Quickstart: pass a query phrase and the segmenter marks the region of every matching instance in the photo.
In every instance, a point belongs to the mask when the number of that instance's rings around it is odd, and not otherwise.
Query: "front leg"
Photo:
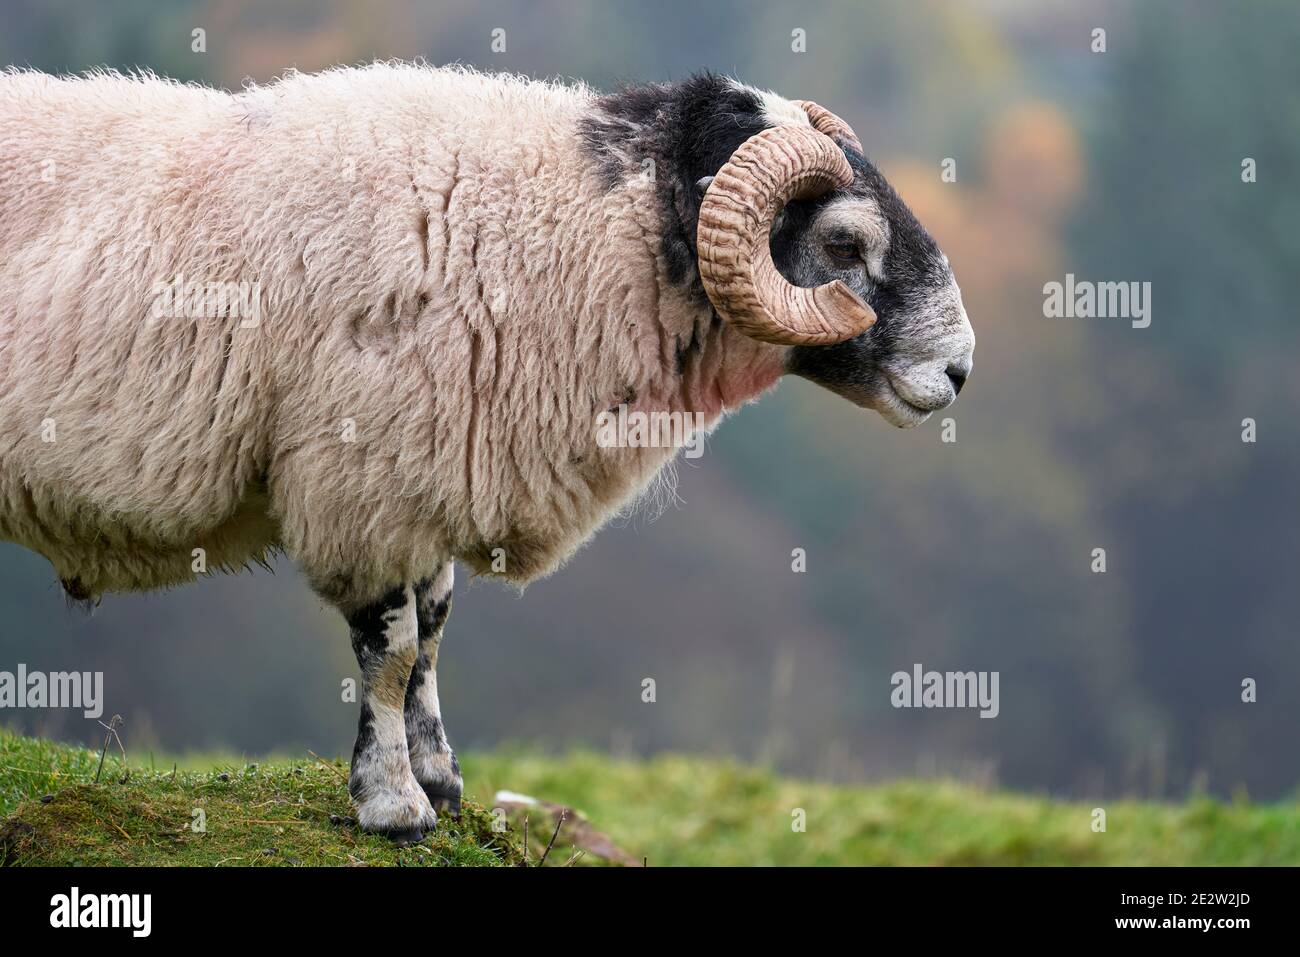
[[[408,585],[400,585],[374,601],[345,613],[351,632],[351,642],[362,672],[362,695],[359,728],[352,759],[349,787],[363,831],[386,834],[401,845],[419,842],[436,821],[436,813],[412,773],[406,740],[404,710],[407,687],[417,656],[416,604],[414,590]]]
[[[454,574],[454,565],[449,561],[433,576],[415,584],[415,604],[418,639],[418,654],[406,692],[405,707],[406,736],[412,768],[416,779],[435,808],[449,810],[455,817],[460,815],[462,780],[459,765],[449,745],[440,713],[436,672],[438,653],[444,625],[450,612]]]

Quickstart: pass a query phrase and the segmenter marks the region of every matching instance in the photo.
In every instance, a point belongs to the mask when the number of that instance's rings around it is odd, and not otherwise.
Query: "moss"
[[[35,778],[42,794],[24,798],[0,827],[0,858],[9,865],[372,866],[496,866],[517,864],[522,858],[516,833],[493,831],[493,815],[468,801],[458,821],[445,816],[421,845],[400,850],[385,838],[361,833],[352,820],[345,786],[346,766],[323,762],[230,766],[201,773],[131,769],[124,777],[121,767],[109,762],[99,784],[92,783],[97,757],[84,752],[43,772],[10,764],[0,775],[28,771],[27,792]],[[16,758],[22,740],[0,735],[0,765]],[[38,744],[37,752],[49,755],[49,745]]]
[[[503,788],[572,807],[631,856],[655,864],[786,865],[1300,865],[1300,805],[1293,801],[1267,805],[1195,797],[1186,804],[1136,801],[1066,802],[942,781],[904,781],[872,786],[846,786],[782,778],[765,770],[712,759],[668,755],[641,762],[579,752],[555,757],[508,751],[462,755],[468,796],[486,802]],[[123,783],[123,767],[110,756],[99,785],[92,784],[99,754],[0,733],[0,836],[0,856],[15,864],[240,865],[514,865],[522,859],[518,815],[504,834],[493,831],[494,814],[468,799],[460,822],[444,818],[422,846],[399,850],[385,839],[360,833],[351,821],[343,763],[280,759],[260,766],[205,757],[199,770],[131,768]],[[540,814],[530,827],[530,862],[536,862],[554,827]],[[574,852],[561,835],[547,866],[568,863]],[[1107,832],[1093,833],[1091,810],[1098,802],[1107,812]],[[207,831],[194,832],[195,809],[203,810]],[[796,809],[802,810],[806,828],[795,830]],[[589,854],[580,863],[599,863]]]

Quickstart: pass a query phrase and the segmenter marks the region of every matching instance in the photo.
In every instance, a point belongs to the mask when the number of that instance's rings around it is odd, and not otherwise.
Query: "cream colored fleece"
[[[661,228],[648,179],[607,188],[579,148],[575,127],[595,98],[589,89],[453,69],[379,64],[285,78],[238,94],[110,73],[66,80],[28,71],[0,74],[0,535],[43,553],[75,594],[161,587],[284,549],[324,594],[347,606],[428,574],[449,557],[522,583],[552,570],[652,478],[674,450],[597,447],[595,415],[626,400],[633,410],[701,412],[709,422],[768,388],[780,374],[783,351],[709,323],[709,313],[668,283],[658,250]],[[177,314],[158,293],[179,276],[187,282],[231,284],[256,297],[257,320],[209,304],[206,315]],[[675,356],[698,322],[704,344],[679,375]]]

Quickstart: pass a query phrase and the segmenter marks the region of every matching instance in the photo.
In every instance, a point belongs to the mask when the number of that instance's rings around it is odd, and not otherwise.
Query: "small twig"
[[[33,775],[50,777],[52,779],[57,776],[57,772],[52,772],[48,770],[36,770],[20,768],[6,765],[0,765],[0,769],[21,773]]]
[[[111,739],[111,728],[110,731],[106,736],[101,750],[101,754],[94,780],[94,783],[98,784],[100,779],[108,745]],[[103,726],[103,722],[98,722]]]
[[[567,808],[560,811],[555,830],[537,866],[542,868],[553,847],[561,828],[567,817]]]
[[[523,826],[523,866],[528,866],[529,844],[529,816],[525,814]]]
[[[272,825],[276,826],[291,825],[306,825],[313,822],[293,819],[281,820],[247,819],[245,820],[236,820],[234,823],[250,825]]]
[[[122,755],[123,765],[125,774],[126,756],[124,747],[116,729],[120,724],[124,723],[120,715],[114,714],[109,723],[97,722],[106,729],[106,734],[97,771],[93,783],[99,783],[106,755],[107,748],[111,740],[116,740]]]
[[[318,762],[346,782],[347,778],[336,768],[330,763],[326,761],[314,752],[309,749],[306,752],[313,757]]]

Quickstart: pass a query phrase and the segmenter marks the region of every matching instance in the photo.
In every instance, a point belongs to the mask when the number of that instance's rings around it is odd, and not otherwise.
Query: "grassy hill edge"
[[[549,757],[514,751],[464,754],[467,803],[460,821],[445,818],[421,846],[403,849],[355,829],[345,790],[346,765],[307,757],[250,764],[226,760],[178,770],[123,765],[110,756],[96,785],[97,752],[0,732],[0,858],[17,865],[284,865],[511,866],[523,861],[519,816],[507,823],[489,807],[498,788],[519,792],[575,808],[633,858],[655,865],[1265,865],[1300,865],[1300,803],[1262,805],[1197,797],[1183,803],[1106,801],[1106,831],[1093,831],[1094,805],[993,791],[949,781],[903,781],[871,786],[834,785],[779,777],[767,770],[703,757],[665,756],[641,762],[582,752]],[[532,862],[552,828],[541,815],[531,821]],[[574,853],[562,836],[549,863],[567,863]]]

